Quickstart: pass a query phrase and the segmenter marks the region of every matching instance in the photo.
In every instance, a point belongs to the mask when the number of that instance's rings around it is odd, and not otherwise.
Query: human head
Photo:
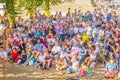
[[[114,58],[111,58],[110,60],[110,64],[114,64],[115,62]]]

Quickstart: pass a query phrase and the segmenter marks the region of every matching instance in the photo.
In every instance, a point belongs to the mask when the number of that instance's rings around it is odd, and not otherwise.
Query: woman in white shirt
[[[54,47],[53,47],[51,51],[53,56],[55,56],[55,59],[58,59],[59,57],[59,53],[61,50],[61,48],[57,42],[56,43]]]
[[[75,35],[76,34],[78,33],[78,27],[76,26],[74,26],[73,30]]]

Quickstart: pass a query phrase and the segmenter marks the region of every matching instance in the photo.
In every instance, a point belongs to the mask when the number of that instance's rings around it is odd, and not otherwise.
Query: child
[[[117,64],[116,64],[114,59],[110,59],[110,61],[106,64],[105,75],[106,78],[114,78],[117,71],[118,71],[118,67]]]
[[[27,59],[26,62],[22,65],[25,66],[29,64],[30,65],[34,65],[35,63],[35,54],[36,53],[32,52],[32,55],[29,51],[27,55]]]
[[[37,60],[37,65],[35,66],[40,68],[43,64],[43,61],[45,57],[45,55],[42,51],[42,53],[39,53],[38,57],[39,56]]]
[[[65,56],[61,56],[60,59],[59,58],[56,62],[56,70],[62,70],[67,68],[67,63],[65,58],[63,57]]]
[[[34,65],[35,63],[35,53],[33,51],[32,54],[29,59],[29,65]]]
[[[78,77],[81,77],[86,76],[89,70],[87,69],[89,69],[86,63],[82,63],[81,68],[78,75],[80,76]]]
[[[21,55],[18,59],[18,60],[17,64],[24,63],[26,61],[27,57],[27,56],[24,50],[22,50],[22,54]]]
[[[12,62],[17,62],[18,60],[19,53],[18,52],[15,47],[14,49],[13,47],[13,49],[11,53],[11,58]]]
[[[45,70],[43,69],[49,70],[50,66],[52,62],[52,58],[48,52],[47,49],[44,54],[45,54],[45,57],[43,61],[43,68],[41,69]]]
[[[79,64],[77,59],[76,56],[73,56],[72,61],[72,66],[68,68],[67,67],[67,72],[65,73],[70,74],[73,72],[75,72],[77,75],[78,71],[78,66]]]

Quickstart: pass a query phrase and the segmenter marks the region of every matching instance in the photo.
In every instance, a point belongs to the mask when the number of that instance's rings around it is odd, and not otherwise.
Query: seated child
[[[36,53],[32,52],[32,55],[29,51],[27,55],[27,60],[26,61],[23,65],[23,66],[30,65],[34,65],[35,63],[35,54]]]
[[[24,63],[26,61],[27,57],[27,56],[24,50],[22,50],[22,53],[20,57],[18,57],[18,62],[16,64]]]
[[[70,74],[73,72],[75,72],[77,75],[78,71],[79,64],[77,59],[76,56],[73,56],[71,62],[72,60],[72,66],[71,66],[67,68],[67,72],[65,73]]]
[[[93,61],[94,62],[95,62],[97,55],[98,52],[97,51],[94,45],[90,48],[93,49],[89,52],[88,53],[89,55],[90,56],[85,59],[85,64],[86,62],[89,67]]]
[[[47,49],[44,54],[45,54],[45,58],[43,60],[43,68],[41,69],[45,70],[43,69],[49,70],[50,67],[52,63],[52,56],[51,58],[50,53],[48,53]]]
[[[108,78],[114,78],[117,71],[118,71],[118,67],[117,64],[116,64],[114,59],[110,59],[110,61],[106,64],[105,73],[105,77]]]
[[[86,76],[88,73],[89,69],[86,63],[82,63],[81,67],[78,74],[80,78],[81,77]]]
[[[43,53],[39,53],[37,61],[37,63],[36,67],[40,67],[39,68],[43,65],[43,61],[45,57],[45,54]]]
[[[7,52],[5,51],[4,50],[1,46],[0,49],[0,60],[8,60]]]
[[[65,58],[63,57],[65,56],[61,56],[60,59],[59,58],[56,62],[56,70],[63,70],[67,68],[67,62]]]
[[[17,62],[18,60],[19,53],[18,52],[16,48],[13,48],[12,53],[11,51],[11,56],[10,60],[12,60],[12,62]]]

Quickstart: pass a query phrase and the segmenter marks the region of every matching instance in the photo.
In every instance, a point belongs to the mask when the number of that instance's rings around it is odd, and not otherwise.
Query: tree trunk
[[[33,10],[29,10],[28,13],[28,19],[36,17],[35,16],[34,11]]]
[[[45,0],[45,11],[44,9],[46,17],[50,17],[50,6],[49,1],[51,0]]]
[[[94,4],[94,0],[91,0],[91,4]]]
[[[12,28],[14,23],[15,19],[11,17],[7,18],[9,19],[10,27],[11,28]]]

